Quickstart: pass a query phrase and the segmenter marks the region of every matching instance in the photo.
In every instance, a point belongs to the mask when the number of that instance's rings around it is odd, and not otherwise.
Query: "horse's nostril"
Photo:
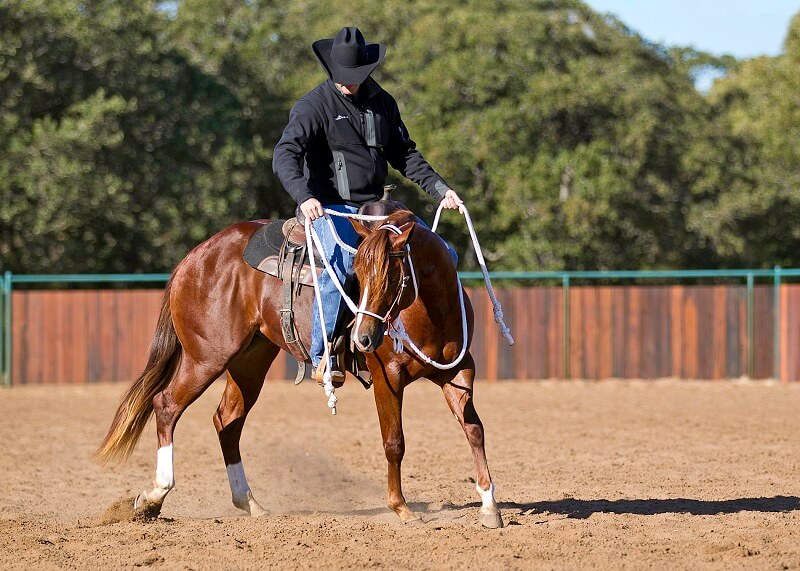
[[[368,335],[364,334],[362,334],[360,338],[361,345],[365,348],[368,348],[370,345],[370,339]]]

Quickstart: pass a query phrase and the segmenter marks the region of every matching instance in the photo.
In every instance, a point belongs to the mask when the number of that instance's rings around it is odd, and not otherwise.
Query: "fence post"
[[[780,299],[781,277],[781,267],[776,265],[773,272],[773,376],[776,381],[780,381],[781,377],[781,365],[780,363],[781,357],[780,318]]]
[[[3,343],[2,351],[3,355],[2,362],[3,362],[2,381],[5,387],[11,387],[11,358],[12,342],[11,338],[12,332],[11,300],[12,290],[12,274],[9,270],[4,273],[3,286],[3,333],[2,337]]]
[[[5,279],[4,275],[1,282],[0,280],[0,384],[5,387],[5,353],[4,349],[5,345],[5,321],[4,317],[5,313]]]
[[[562,346],[563,356],[563,373],[565,379],[571,379],[570,364],[570,278],[568,274],[563,274],[562,279],[563,309],[563,324],[562,328],[563,332]]]
[[[746,303],[747,307],[747,374],[749,379],[753,379],[755,375],[754,346],[754,277],[752,273],[748,273],[746,277],[747,289],[747,299]]]

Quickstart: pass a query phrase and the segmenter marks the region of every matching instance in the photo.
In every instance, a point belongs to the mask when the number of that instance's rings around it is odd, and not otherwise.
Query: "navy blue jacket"
[[[387,163],[421,187],[439,201],[449,187],[420,154],[402,122],[396,101],[370,77],[361,87],[355,98],[343,96],[331,80],[326,80],[301,98],[291,111],[288,124],[274,150],[273,159],[273,170],[294,200],[299,204],[312,197],[319,199],[323,204],[344,203],[359,205],[381,197],[388,170]]]

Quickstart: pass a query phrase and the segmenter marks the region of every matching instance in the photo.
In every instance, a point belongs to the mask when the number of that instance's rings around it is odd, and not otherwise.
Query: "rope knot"
[[[331,410],[332,415],[337,415],[336,404],[338,400],[335,394],[335,389],[332,383],[332,378],[329,370],[326,370],[323,376],[323,388],[325,393],[328,398],[327,405]]]
[[[388,336],[393,340],[393,352],[396,354],[402,354],[404,351],[403,343],[407,335],[402,321],[399,316],[394,322],[390,324],[388,331]]]
[[[497,323],[501,323],[503,320],[504,315],[502,310],[498,303],[498,305],[494,309],[494,318],[496,322]]]

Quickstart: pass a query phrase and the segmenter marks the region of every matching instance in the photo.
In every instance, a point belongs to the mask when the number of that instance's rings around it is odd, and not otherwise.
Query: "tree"
[[[240,101],[229,88],[194,64],[173,46],[166,32],[166,18],[148,1],[122,3],[110,1],[83,3],[11,2],[0,8],[3,65],[0,139],[9,151],[0,162],[0,219],[3,228],[0,255],[4,268],[16,271],[162,271],[170,269],[192,246],[228,223],[256,216],[255,197],[248,191],[259,146],[253,145]]]
[[[761,57],[740,63],[738,70],[716,83],[709,96],[714,112],[714,120],[709,129],[704,146],[688,157],[694,164],[695,177],[694,184],[696,198],[689,224],[713,246],[724,266],[754,267],[775,265],[792,266],[800,263],[800,151],[797,142],[800,138],[800,13],[791,22],[782,56]]]

